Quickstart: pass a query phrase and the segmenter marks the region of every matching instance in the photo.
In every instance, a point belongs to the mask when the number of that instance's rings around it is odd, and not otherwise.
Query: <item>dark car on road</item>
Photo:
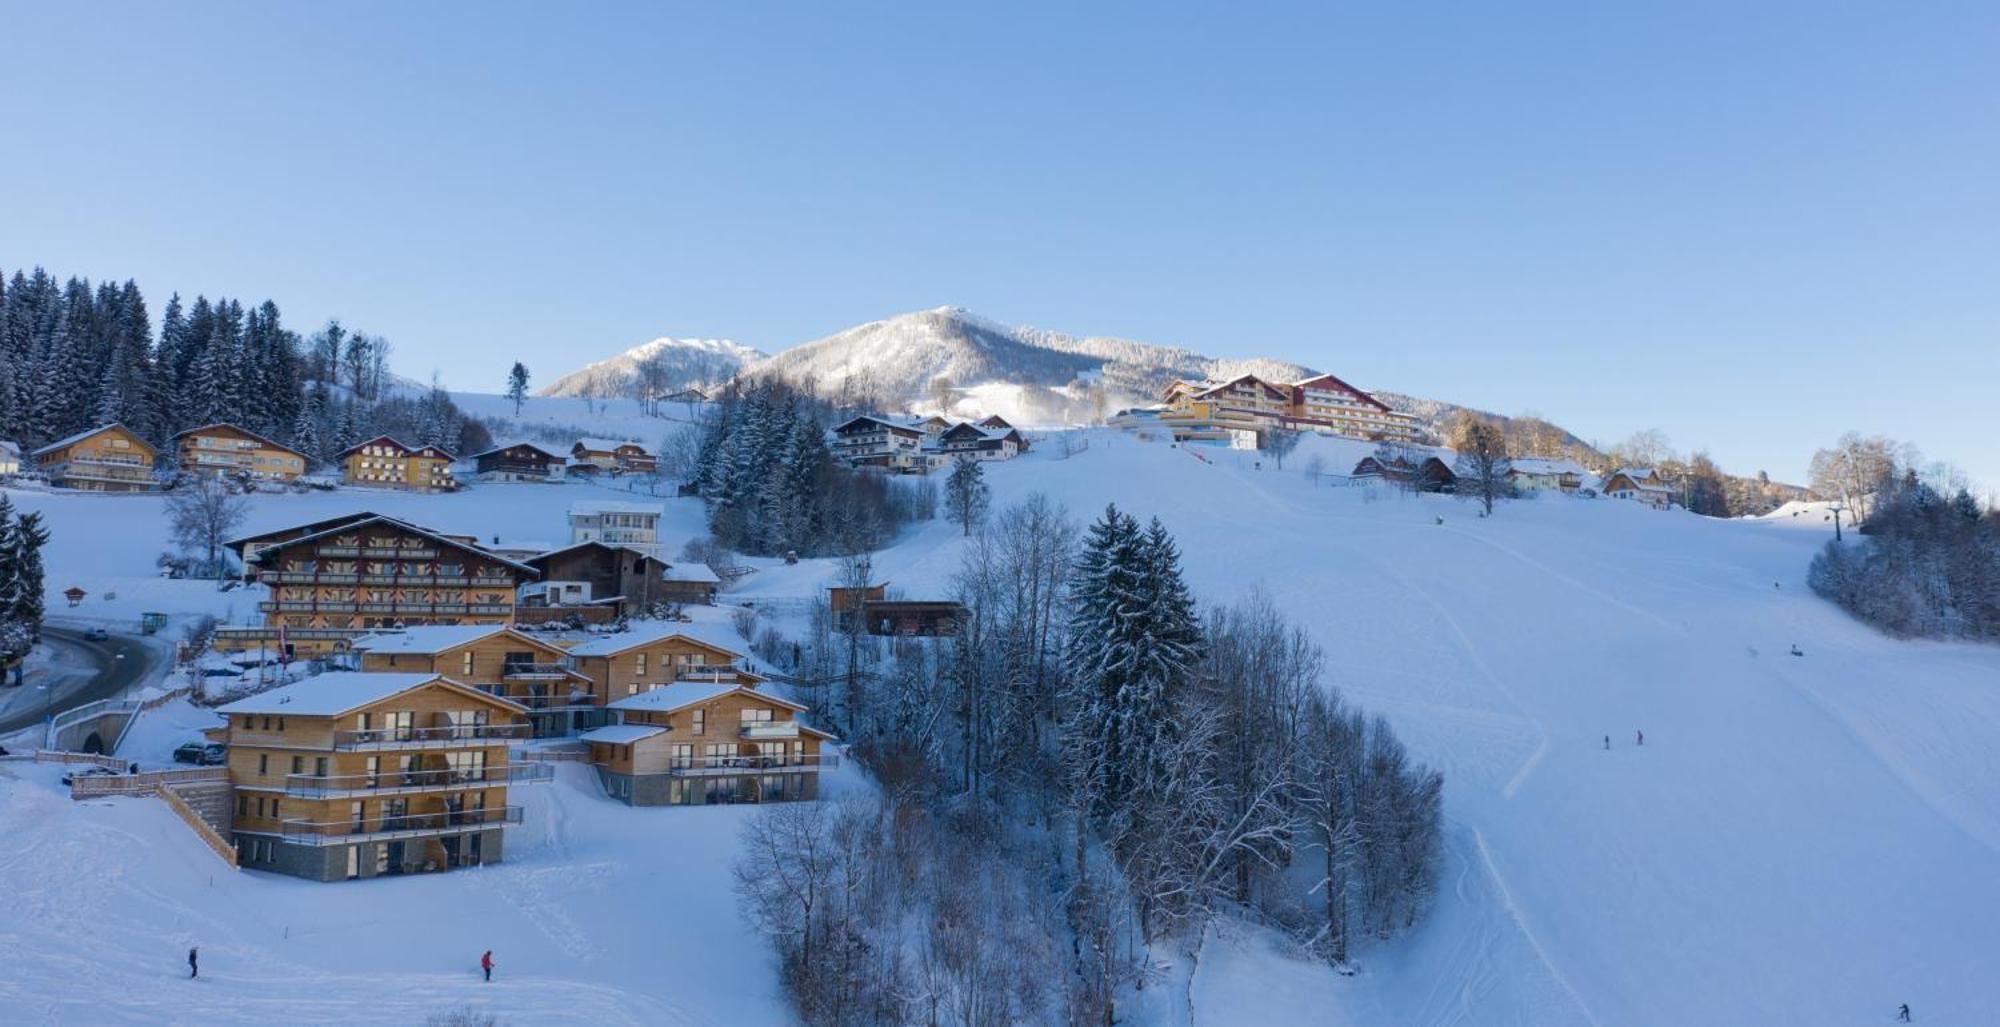
[[[87,640],[94,641],[103,641],[108,640],[109,636],[107,629],[99,627],[93,627],[88,629],[84,632],[84,636]]]

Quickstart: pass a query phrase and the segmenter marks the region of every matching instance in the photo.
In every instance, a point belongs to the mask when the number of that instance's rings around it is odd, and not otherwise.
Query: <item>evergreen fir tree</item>
[[[984,479],[980,461],[970,455],[962,455],[956,459],[946,485],[946,506],[952,517],[961,524],[963,536],[970,537],[971,526],[983,519],[990,501],[990,490]]]
[[[529,372],[523,363],[517,361],[513,364],[508,377],[505,395],[513,401],[516,417],[520,414],[521,407],[527,395],[529,380]]]

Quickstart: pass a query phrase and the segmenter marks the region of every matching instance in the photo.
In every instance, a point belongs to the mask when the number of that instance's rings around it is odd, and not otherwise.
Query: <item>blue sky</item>
[[[517,357],[541,380],[659,334],[731,337],[769,351],[892,313],[954,303],[1003,321],[1307,362],[1361,383],[1513,413],[1534,411],[1600,441],[1658,426],[1682,449],[1708,448],[1728,469],[1800,479],[1812,450],[1850,428],[1903,438],[2000,486],[2000,9],[1988,4],[1488,4],[1252,6],[944,5],[29,5],[0,5],[0,266],[139,280],[157,312],[171,290],[275,299],[301,329],[333,316],[393,340],[401,373],[494,392]]]

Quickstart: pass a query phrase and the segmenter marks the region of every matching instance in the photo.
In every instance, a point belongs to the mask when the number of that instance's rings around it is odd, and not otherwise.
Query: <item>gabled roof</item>
[[[455,548],[522,570],[539,577],[540,572],[528,564],[505,557],[473,544],[384,515],[369,514],[363,517],[337,523],[332,526],[272,544],[259,552],[252,560],[261,561],[266,553],[308,541],[313,541],[336,532],[358,529],[373,523],[383,523],[411,531]],[[230,546],[235,547],[239,542],[231,542]]]
[[[732,682],[674,682],[609,703],[607,708],[624,711],[673,712],[736,693],[745,693],[759,700],[798,711],[805,711],[808,707]]]
[[[172,437],[176,441],[188,436],[200,434],[218,429],[226,429],[255,440],[270,448],[282,450],[306,460],[307,455],[300,451],[233,423],[217,422],[177,433]]]
[[[475,689],[435,673],[386,673],[341,671],[322,674],[245,698],[218,708],[216,712],[223,714],[265,714],[315,717],[336,716],[435,682],[443,686],[524,712],[525,708],[510,700]]]
[[[1552,475],[1571,474],[1582,476],[1588,472],[1579,464],[1573,460],[1520,457],[1510,460],[1510,473],[1538,475]]]
[[[657,517],[664,516],[665,509],[663,505],[609,500],[585,500],[572,503],[567,511],[571,515],[631,514],[651,515]]]
[[[417,625],[393,631],[361,636],[352,642],[352,648],[357,651],[385,655],[436,655],[502,634],[507,634],[524,643],[552,653],[561,652],[558,648],[503,624],[481,625]]]
[[[921,429],[908,423],[870,415],[860,415],[834,426],[830,430],[835,433],[840,433],[856,425],[877,425],[902,434],[922,434]]]
[[[646,630],[629,631],[595,637],[568,650],[572,656],[600,657],[617,655],[641,647],[658,644],[678,638],[734,658],[740,658],[743,654],[718,643],[701,638],[689,631],[690,625],[676,624],[670,627],[662,626]]]
[[[992,415],[977,422],[978,426],[986,428],[1003,429],[1011,429],[1015,427],[998,415]]]
[[[1319,374],[1292,384],[1293,388],[1302,389],[1314,387],[1325,383],[1347,392],[1386,412],[1392,412],[1390,408],[1365,391],[1358,388],[1331,374]]]
[[[121,423],[115,422],[84,430],[33,451],[30,455],[36,457],[72,445],[99,434],[115,429],[123,431],[139,446],[157,457],[157,450],[149,444],[136,432]]]
[[[370,511],[360,511],[299,525],[263,532],[226,541],[224,546],[240,551],[244,545],[273,536],[294,532],[305,534],[313,534],[328,528],[356,523],[380,516]]]
[[[474,454],[469,458],[474,459],[500,453],[505,450],[522,447],[530,448],[554,461],[561,462],[568,458],[565,454],[554,451],[542,444],[526,440],[516,440],[496,443],[489,449]]]
[[[528,558],[527,562],[539,566],[539,562],[562,554],[581,549],[597,549],[640,557],[647,560],[664,563],[656,557],[649,556],[629,546],[610,544],[597,539],[546,549]]]
[[[383,434],[353,445],[335,454],[337,459],[356,452],[365,447],[385,442],[395,446],[408,455],[429,456],[450,460],[455,459],[454,455],[441,447],[430,445],[411,446],[390,435]]]
[[[652,455],[652,451],[640,442],[629,440],[617,440],[598,437],[582,437],[571,448],[572,453],[579,448],[593,452],[614,452],[621,448],[635,448],[648,455]]]
[[[578,736],[580,741],[616,744],[630,744],[667,732],[667,728],[662,726],[633,724],[618,724],[603,726],[583,732]]]

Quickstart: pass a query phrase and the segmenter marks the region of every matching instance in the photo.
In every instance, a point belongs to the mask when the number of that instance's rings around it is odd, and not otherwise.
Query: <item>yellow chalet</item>
[[[305,454],[234,424],[218,423],[182,432],[174,436],[177,464],[182,472],[192,474],[232,474],[260,480],[291,481],[305,472],[307,463]]]
[[[608,795],[634,806],[754,803],[812,799],[818,795],[818,774],[838,760],[836,755],[822,753],[822,743],[836,741],[833,736],[800,723],[796,718],[806,707],[734,682],[680,681],[620,699],[610,705],[622,722],[590,730],[582,735]]]
[[[226,722],[227,770],[233,793],[231,829],[242,867],[326,881],[441,870],[501,861],[506,829],[522,821],[520,806],[508,804],[509,785],[549,779],[549,765],[510,763],[509,744],[530,734],[522,706],[435,673],[329,672],[219,707]]]
[[[455,457],[437,446],[410,446],[388,435],[381,435],[337,453],[344,484],[425,492],[451,491],[457,487],[449,468]]]
[[[525,707],[537,737],[557,737],[572,734],[578,729],[577,714],[598,710],[591,679],[570,667],[570,658],[563,649],[505,625],[425,625],[363,636],[350,643],[363,672],[435,672]]]
[[[156,486],[153,469],[158,453],[135,432],[120,423],[111,423],[76,434],[33,451],[31,457],[54,486],[84,491],[113,492],[137,492],[153,490]]]

